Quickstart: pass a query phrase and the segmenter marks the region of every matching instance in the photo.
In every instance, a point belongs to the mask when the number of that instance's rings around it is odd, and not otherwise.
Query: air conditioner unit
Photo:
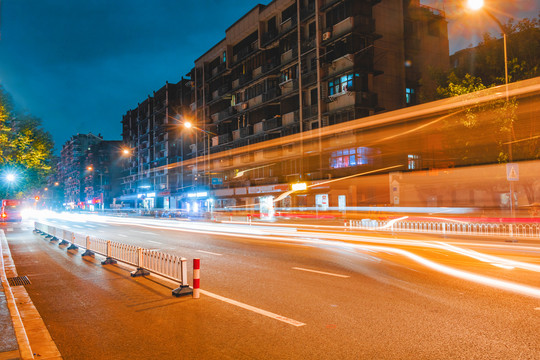
[[[322,38],[323,41],[330,39],[330,38],[332,34],[330,31],[326,31],[328,32],[324,32]]]

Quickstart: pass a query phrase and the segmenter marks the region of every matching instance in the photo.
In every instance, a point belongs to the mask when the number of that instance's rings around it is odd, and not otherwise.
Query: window
[[[413,155],[409,154],[408,157],[408,169],[411,170],[415,170],[420,169],[420,156],[418,155]]]
[[[415,101],[415,90],[412,88],[406,88],[406,104],[409,105],[413,105]]]
[[[333,152],[330,159],[330,166],[333,168],[340,168],[356,166],[363,165],[371,165],[375,162],[373,157],[377,152],[377,150],[372,148],[366,147],[360,147],[356,148],[351,148]]]
[[[222,63],[226,63],[226,51],[224,51],[222,57]]]
[[[336,78],[328,82],[328,93],[330,96],[342,93],[344,93],[349,90],[350,91],[354,89],[353,82],[353,74],[349,74],[347,75],[343,75]]]
[[[283,71],[282,71],[280,79],[281,84],[282,83],[289,80],[298,78],[297,77],[297,65],[295,65],[291,67]]]

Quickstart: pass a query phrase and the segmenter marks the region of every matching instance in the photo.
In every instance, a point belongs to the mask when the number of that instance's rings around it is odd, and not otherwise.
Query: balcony
[[[292,30],[297,24],[297,17],[295,16],[292,17],[287,19],[281,23],[280,28],[280,35],[283,35]]]
[[[302,108],[302,114],[304,119],[317,116],[318,114],[318,105],[316,104],[308,106]]]
[[[282,54],[281,55],[280,59],[281,61],[282,66],[283,65],[288,62],[289,62],[295,58],[298,54],[298,50],[295,46],[295,48],[292,48]]]
[[[270,88],[272,89],[268,89],[265,93],[262,94],[262,101],[265,102],[272,100],[276,98],[281,95],[281,93],[280,89],[276,88]]]
[[[277,128],[281,127],[281,118],[279,117],[273,117],[275,118],[268,119],[264,121],[263,122],[263,130],[266,131],[272,130]]]
[[[238,53],[233,56],[233,62],[235,63],[239,62],[245,58],[250,54],[256,50],[258,49],[258,40],[256,40],[248,46],[245,47],[239,50]]]
[[[302,83],[303,87],[309,86],[317,81],[317,71],[315,70],[302,74]]]
[[[349,17],[334,25],[332,29],[332,35],[335,39],[336,38],[344,34],[351,32],[353,28],[353,17]]]
[[[271,58],[273,59],[269,59],[269,61],[265,64],[263,64],[262,69],[262,73],[264,74],[279,67],[281,63],[279,61],[277,58]]]
[[[277,31],[273,31],[275,32],[267,32],[262,34],[261,39],[261,44],[263,47],[267,45],[273,41],[278,38],[279,34]]]
[[[241,74],[239,78],[239,85],[241,86],[252,80],[252,74],[249,72],[245,74]]]
[[[297,79],[289,79],[279,84],[279,86],[281,90],[282,95],[285,95],[290,93],[298,89],[298,83]]]
[[[253,134],[253,127],[250,125],[247,126],[239,129],[240,138],[244,138],[249,136]]]
[[[301,21],[304,21],[309,18],[313,15],[315,14],[315,5],[316,4],[312,3],[307,6],[309,7],[300,10],[300,17]]]
[[[301,45],[301,53],[303,54],[315,48],[315,40],[314,38],[310,38],[303,41]]]
[[[227,84],[226,85],[222,85],[218,90],[218,95],[221,96],[225,95],[226,94],[231,91],[231,85]]]
[[[283,127],[288,126],[294,123],[298,123],[299,119],[299,116],[298,111],[294,111],[282,115],[282,125],[285,126]]]

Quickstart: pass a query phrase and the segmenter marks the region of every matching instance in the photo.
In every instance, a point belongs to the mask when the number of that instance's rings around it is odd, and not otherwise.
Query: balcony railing
[[[267,120],[263,122],[263,130],[266,131],[278,128],[279,127],[281,127],[281,118],[279,117],[273,117],[275,118],[267,119]]]
[[[267,45],[273,41],[274,40],[278,38],[279,34],[276,30],[275,32],[267,32],[262,34],[261,39],[261,44],[263,47]]]

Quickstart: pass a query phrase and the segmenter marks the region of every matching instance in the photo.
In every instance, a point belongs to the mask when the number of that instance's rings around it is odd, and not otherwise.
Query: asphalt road
[[[208,224],[140,219],[79,218],[48,219],[53,224],[91,235],[201,260],[201,288],[206,292],[198,299],[170,297],[171,284],[151,278],[129,278],[129,268],[121,266],[100,266],[99,257],[88,259],[33,234],[29,230],[17,229],[6,233],[19,274],[27,275],[33,284],[25,286],[65,359],[189,359],[540,359],[540,299],[540,244],[484,239],[445,239],[429,237],[369,234],[355,234],[333,230],[264,225]],[[240,307],[231,300],[256,308]],[[271,312],[275,317],[265,316],[262,311]]]

